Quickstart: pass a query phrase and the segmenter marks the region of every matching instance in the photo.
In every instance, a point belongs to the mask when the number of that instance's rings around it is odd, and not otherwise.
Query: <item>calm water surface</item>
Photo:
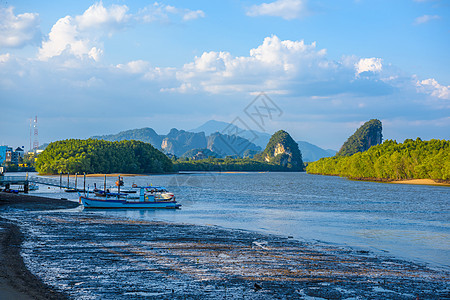
[[[450,187],[406,185],[350,181],[339,177],[317,176],[304,173],[196,173],[192,174],[125,177],[125,184],[129,186],[133,183],[143,184],[163,185],[176,194],[177,200],[183,205],[181,210],[145,210],[97,211],[102,214],[145,220],[157,220],[206,225],[213,225],[250,230],[287,236],[306,241],[319,241],[369,250],[415,261],[424,262],[433,266],[450,269]],[[48,188],[42,185],[40,190],[32,193],[50,197],[76,199],[77,195],[62,192],[57,188]],[[87,178],[87,183],[91,188],[94,182],[103,187],[103,178]],[[112,185],[116,178],[107,178],[107,184]],[[84,181],[79,178],[78,182],[81,187]]]

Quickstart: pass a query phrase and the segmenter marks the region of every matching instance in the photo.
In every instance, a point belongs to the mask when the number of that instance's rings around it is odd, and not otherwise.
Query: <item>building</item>
[[[18,164],[20,159],[24,157],[25,153],[23,149],[19,147],[17,148],[13,151],[13,148],[8,146],[0,146],[0,165],[1,165],[5,163],[9,163]]]
[[[0,146],[0,165],[8,161],[11,161],[11,156],[13,151],[11,147],[7,146]]]
[[[20,158],[23,158],[24,156],[24,150],[21,148],[19,147],[18,146],[12,154],[12,158],[11,159],[12,163],[17,164],[19,163]]]

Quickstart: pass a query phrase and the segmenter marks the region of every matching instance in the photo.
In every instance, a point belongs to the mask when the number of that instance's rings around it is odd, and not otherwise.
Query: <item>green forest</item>
[[[357,153],[350,156],[338,156],[320,159],[321,160],[308,164],[306,171],[311,174],[334,175],[355,179],[376,180],[386,180],[388,181],[406,179],[428,179],[450,181],[450,141],[433,139],[429,141],[422,141],[419,137],[415,140],[409,139],[402,143],[398,143],[394,140],[388,140],[381,144],[370,148],[366,151]]]
[[[131,141],[111,142],[102,140],[90,139],[84,140],[72,139],[50,143],[46,148],[38,157],[35,166],[37,171],[41,174],[76,173],[135,173],[139,174],[146,173],[164,173],[173,171],[173,164],[169,158],[150,144],[138,141]]]
[[[248,158],[218,158],[211,157],[201,160],[185,160],[181,159],[174,162],[174,169],[177,171],[296,171],[290,169],[285,166],[279,164],[273,163],[264,162]]]

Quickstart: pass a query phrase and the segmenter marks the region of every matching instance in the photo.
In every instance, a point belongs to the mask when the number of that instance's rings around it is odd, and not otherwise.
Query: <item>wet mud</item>
[[[449,272],[442,270],[435,270],[423,265],[355,250],[318,243],[311,244],[283,237],[217,227],[142,221],[106,217],[92,212],[28,212],[10,211],[5,216],[18,225],[26,238],[21,252],[27,267],[46,284],[73,299],[142,299],[146,298],[165,299],[378,299],[444,299],[450,297]]]

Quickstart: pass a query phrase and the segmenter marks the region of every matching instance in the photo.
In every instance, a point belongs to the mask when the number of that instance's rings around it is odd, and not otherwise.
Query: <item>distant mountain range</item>
[[[207,149],[215,154],[222,157],[229,156],[245,156],[249,153],[253,154],[261,151],[265,148],[272,135],[266,133],[239,128],[229,123],[211,120],[197,128],[187,131],[183,130],[173,129],[166,135],[159,135],[151,128],[134,129],[120,132],[116,134],[97,136],[91,137],[94,139],[101,139],[109,141],[136,140],[146,142],[151,144],[156,148],[168,153],[181,157],[182,156],[190,156],[193,149]],[[332,150],[326,150],[304,141],[297,141],[303,157],[303,161],[315,161],[323,157],[333,156],[336,152]]]
[[[217,132],[225,133],[230,131],[233,127],[237,127],[235,131],[238,132],[237,135],[247,139],[263,149],[265,148],[271,137],[271,135],[266,133],[252,130],[246,130],[225,122],[210,120],[205,123],[199,127],[188,131],[193,132],[203,132],[207,135]],[[330,149],[323,149],[317,146],[312,144],[305,141],[297,141],[303,157],[303,161],[309,162],[319,160],[320,158],[333,156],[338,152]]]

